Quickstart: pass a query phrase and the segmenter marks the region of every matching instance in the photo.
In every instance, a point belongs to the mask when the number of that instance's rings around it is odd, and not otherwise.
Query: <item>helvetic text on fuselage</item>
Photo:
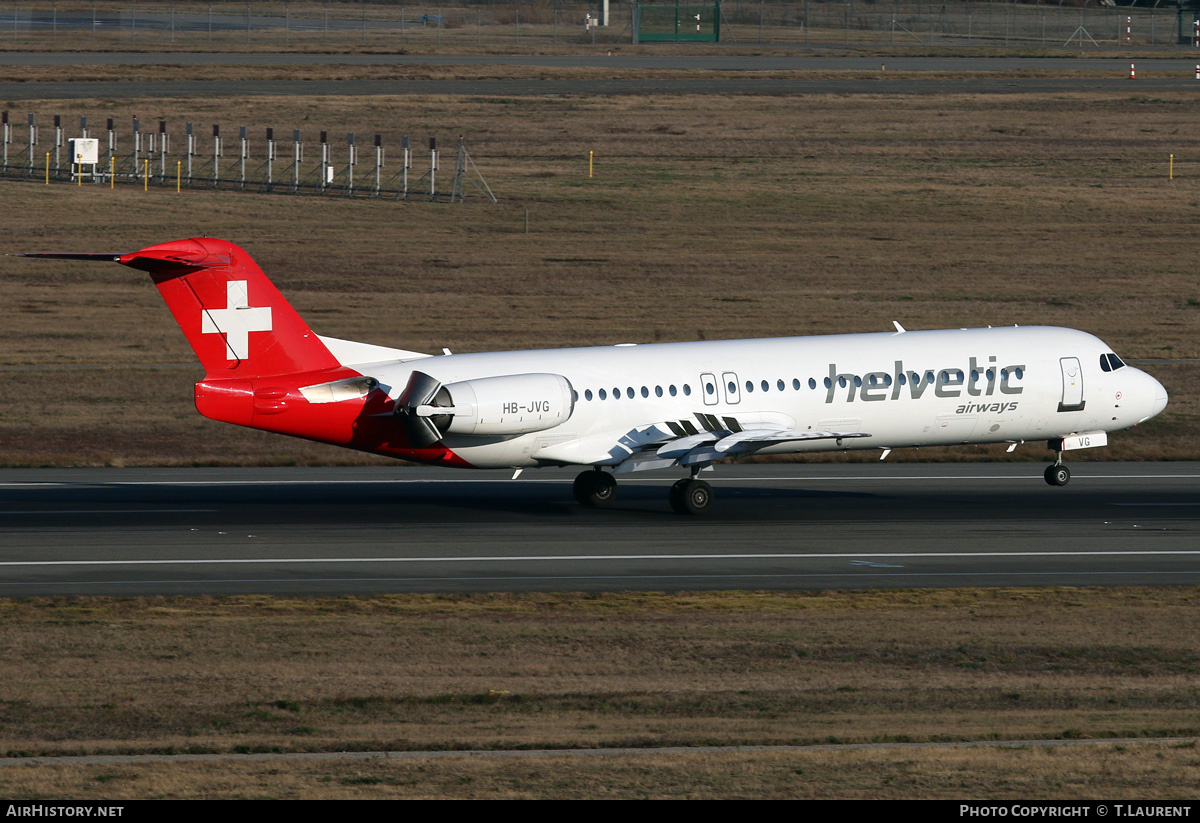
[[[905,391],[910,399],[919,399],[932,387],[934,397],[947,398],[971,397],[992,397],[998,392],[1005,395],[1019,395],[1024,391],[1019,382],[1024,379],[1026,364],[1015,364],[997,367],[997,356],[991,355],[983,365],[977,357],[970,357],[967,368],[950,367],[919,372],[906,368],[902,360],[895,360],[892,372],[870,372],[863,375],[840,372],[836,363],[830,363],[824,383],[827,390],[825,403],[832,404],[840,397],[844,402],[898,400]],[[955,410],[961,414],[1014,411],[1017,407],[1015,400],[1006,402],[966,404]]]

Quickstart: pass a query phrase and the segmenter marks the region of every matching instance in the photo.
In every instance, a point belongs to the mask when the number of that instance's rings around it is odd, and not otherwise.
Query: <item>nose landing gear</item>
[[[1056,461],[1044,471],[1044,478],[1047,484],[1060,487],[1068,484],[1071,477],[1071,472],[1062,462],[1063,440],[1052,440],[1047,443],[1048,447],[1056,452]]]
[[[1064,465],[1059,463],[1047,467],[1044,473],[1045,481],[1052,486],[1065,486],[1070,481],[1071,473],[1069,469]]]

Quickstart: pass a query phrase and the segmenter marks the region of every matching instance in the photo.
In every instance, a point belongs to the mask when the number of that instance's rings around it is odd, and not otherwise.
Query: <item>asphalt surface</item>
[[[1112,57],[887,57],[799,54],[790,55],[716,54],[701,55],[582,54],[573,55],[507,54],[449,55],[413,54],[258,53],[220,52],[171,53],[170,52],[0,52],[0,66],[59,66],[63,67],[129,65],[148,66],[187,65],[221,66],[236,65],[273,66],[287,65],[494,66],[550,68],[599,68],[633,70],[692,70],[741,72],[784,71],[874,71],[890,67],[892,71],[931,72],[1098,71],[1127,76],[1129,59]],[[1146,70],[1158,73],[1188,74],[1194,71],[1194,59],[1155,58],[1144,62]]]
[[[10,101],[47,99],[285,95],[466,95],[479,96],[711,94],[777,95],[836,94],[920,95],[967,94],[1200,91],[1200,82],[1195,80],[1195,62],[1187,59],[1143,60],[1137,80],[1129,80],[1129,61],[1123,58],[862,57],[709,55],[642,56],[638,55],[551,56],[541,55],[344,55],[286,54],[26,53],[0,53],[0,66],[62,66],[67,79],[42,82],[0,82],[0,99]],[[154,65],[315,65],[508,66],[650,70],[695,70],[707,72],[701,77],[544,78],[393,80],[159,81],[150,72],[136,81],[87,81],[87,65]],[[873,78],[805,77],[802,72],[877,71]],[[1017,71],[1049,75],[1032,77],[997,76],[997,72]],[[1107,76],[1069,77],[1066,72],[1099,72]],[[977,76],[945,77],[949,72],[981,73]],[[764,77],[763,72],[793,72],[788,76]]]
[[[819,589],[949,586],[1200,585],[1200,463],[1077,463],[1070,486],[1055,489],[1043,483],[1040,464],[879,464],[841,466],[815,465],[725,466],[705,475],[717,490],[712,512],[699,518],[672,514],[665,499],[673,475],[624,475],[617,504],[606,510],[583,509],[571,499],[572,471],[530,471],[514,482],[506,475],[400,467],[342,469],[0,470],[0,596],[244,593],[303,594],[580,590]]]

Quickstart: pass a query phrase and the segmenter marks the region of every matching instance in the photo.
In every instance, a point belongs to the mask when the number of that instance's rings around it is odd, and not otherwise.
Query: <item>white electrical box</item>
[[[94,165],[99,163],[99,138],[70,138],[68,142],[72,163],[79,165],[89,164]]]

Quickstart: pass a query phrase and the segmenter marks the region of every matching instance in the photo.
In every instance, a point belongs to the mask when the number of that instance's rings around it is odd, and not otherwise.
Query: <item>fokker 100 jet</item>
[[[432,355],[317,336],[243,249],[227,241],[199,238],[169,242],[126,254],[37,253],[20,256],[112,261],[148,272],[206,371],[195,387],[195,407],[207,418],[423,463],[466,468],[587,467],[574,481],[574,495],[583,506],[602,506],[615,500],[618,474],[675,467],[688,473],[670,488],[670,507],[681,513],[702,513],[710,504],[713,489],[697,475],[722,458],[840,450],[935,446],[1043,441],[1056,454],[1044,477],[1051,486],[1064,486],[1070,478],[1063,451],[1107,445],[1107,433],[1143,423],[1165,409],[1168,394],[1155,378],[1123,362],[1102,340],[1082,331],[1048,326],[916,331],[839,335]]]

